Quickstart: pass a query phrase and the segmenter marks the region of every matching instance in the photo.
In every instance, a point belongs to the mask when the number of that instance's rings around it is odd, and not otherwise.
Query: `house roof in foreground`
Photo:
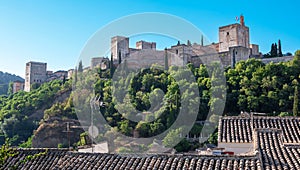
[[[283,132],[283,143],[300,143],[300,117],[278,117],[256,116],[250,116],[246,117],[236,116],[230,116],[228,117],[222,117],[219,122],[219,131],[218,142],[229,143],[251,143],[253,140],[253,130],[258,129],[271,129],[269,128],[281,129]]]
[[[166,154],[138,155],[127,155],[92,153],[82,153],[58,149],[49,149],[46,154],[31,160],[24,163],[19,163],[28,156],[43,152],[46,149],[18,149],[16,156],[8,158],[3,168],[6,169],[15,165],[17,169],[214,169],[218,170],[229,169],[247,169],[251,170],[272,169],[300,169],[300,151],[299,134],[299,118],[289,117],[282,118],[280,117],[254,117],[250,118],[240,117],[223,117],[220,121],[221,129],[221,137],[218,139],[228,139],[233,145],[239,143],[241,139],[247,141],[253,141],[254,151],[251,155],[222,156],[202,155],[190,155],[180,154],[170,155]]]
[[[263,168],[266,169],[300,169],[300,143],[296,144],[286,144],[286,146],[283,142],[283,137],[284,131],[279,129],[256,129],[254,133],[255,143],[255,148],[259,153],[260,156],[261,154],[261,160],[263,163]]]
[[[260,162],[257,156],[210,156],[188,155],[120,155],[114,154],[92,153],[82,153],[63,150],[57,150],[49,149],[46,154],[38,157],[22,164],[18,164],[19,161],[24,159],[27,155],[33,155],[45,151],[45,149],[20,149],[15,157],[9,158],[4,166],[4,169],[17,165],[17,169],[88,169],[227,169],[236,169],[240,168],[245,169],[259,169]]]

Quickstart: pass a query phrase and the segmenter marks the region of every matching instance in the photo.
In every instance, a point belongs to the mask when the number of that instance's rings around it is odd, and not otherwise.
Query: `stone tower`
[[[229,48],[232,47],[240,46],[243,47],[250,48],[249,28],[250,27],[245,26],[244,17],[242,14],[240,17],[240,23],[237,23],[225,26],[219,27],[219,52],[222,52],[229,51]]]
[[[136,49],[149,49],[156,50],[156,43],[154,42],[147,42],[142,40],[137,42],[136,43]]]
[[[31,90],[31,85],[35,83],[40,84],[44,83],[46,81],[47,77],[47,63],[33,62],[32,61],[27,63],[26,62],[25,79],[25,86],[24,90],[28,92]]]
[[[129,38],[127,37],[120,36],[116,36],[111,38],[111,53],[113,57],[114,62],[115,61],[118,61],[119,54],[121,55],[121,59],[123,59],[129,52]]]

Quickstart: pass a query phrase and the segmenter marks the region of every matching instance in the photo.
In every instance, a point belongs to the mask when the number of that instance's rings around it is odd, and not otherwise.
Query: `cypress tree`
[[[65,84],[66,80],[66,76],[64,74],[63,79],[63,83],[61,84]]]
[[[272,43],[271,47],[270,56],[273,57],[274,53],[274,44]]]
[[[74,84],[76,87],[77,79],[77,72],[78,70],[76,65],[74,72]]]
[[[278,56],[281,57],[283,56],[281,46],[281,40],[279,38],[278,43]]]
[[[278,56],[278,52],[277,45],[275,42],[274,47],[274,56],[277,57]]]
[[[111,54],[110,65],[110,75],[112,78],[114,70],[113,58],[113,54]]]
[[[82,60],[80,60],[78,66],[78,72],[83,72],[83,67]]]
[[[120,65],[122,61],[121,56],[121,52],[119,50],[118,55],[118,64]]]
[[[187,40],[187,46],[191,46],[192,45],[190,41],[191,40]]]
[[[277,44],[275,43],[276,44],[272,43],[270,55],[272,56],[270,57],[276,57],[277,55]]]
[[[294,116],[298,116],[299,113],[298,106],[299,97],[298,84],[296,84],[294,89],[295,89],[294,93],[294,97],[293,110],[293,114]]]
[[[165,61],[164,66],[165,64],[165,69],[167,72],[168,68],[168,59],[167,52],[167,48],[165,48],[165,55],[164,59]]]
[[[13,94],[13,82],[10,82],[9,84],[7,93],[9,96]]]
[[[127,75],[127,74],[129,70],[128,69],[127,60],[125,58],[123,65],[123,70],[126,75]]]

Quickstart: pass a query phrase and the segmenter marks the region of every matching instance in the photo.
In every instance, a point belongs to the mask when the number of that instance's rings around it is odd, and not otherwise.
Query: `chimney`
[[[244,16],[242,14],[240,17],[240,24],[243,26],[245,26],[244,20]]]

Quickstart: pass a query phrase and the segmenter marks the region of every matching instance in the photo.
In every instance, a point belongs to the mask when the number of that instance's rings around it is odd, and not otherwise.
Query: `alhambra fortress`
[[[219,42],[206,45],[203,42],[203,36],[199,44],[188,41],[186,44],[179,43],[163,50],[156,50],[156,42],[147,42],[143,40],[136,42],[136,48],[129,48],[129,37],[117,36],[111,38],[111,54],[115,64],[118,64],[119,59],[123,61],[126,60],[130,68],[139,68],[149,66],[153,64],[165,65],[165,60],[167,60],[168,65],[185,65],[188,63],[192,63],[197,67],[201,64],[208,64],[213,61],[220,61],[223,66],[229,66],[233,67],[237,62],[251,58],[262,59],[262,62],[266,63],[273,62],[275,63],[288,61],[292,59],[292,56],[286,57],[280,57],[268,59],[263,58],[263,54],[259,52],[259,45],[253,44],[250,43],[250,38],[249,27],[245,25],[244,16],[240,16],[240,23],[236,23],[219,27]],[[98,61],[103,60],[106,58],[98,58]],[[101,63],[94,63],[91,65],[96,65]]]
[[[220,118],[218,128],[218,145],[216,149],[199,150],[194,153],[185,153],[175,154],[173,153],[140,155],[136,154],[120,155],[108,152],[88,153],[58,149],[49,149],[45,155],[22,164],[22,169],[190,169],[220,169],[271,170],[269,169],[295,170],[300,169],[300,118],[296,117],[270,117],[258,115],[251,113],[244,113],[239,116],[225,116]],[[244,17],[240,16],[240,23],[219,27],[219,42],[214,44],[204,45],[203,40],[198,44],[196,43],[178,44],[162,50],[156,50],[156,42],[152,42],[140,41],[136,42],[136,48],[129,48],[129,37],[117,36],[111,38],[111,56],[117,66],[121,60],[127,62],[130,67],[135,68],[144,67],[155,63],[161,65],[184,65],[188,63],[193,63],[196,67],[203,63],[209,63],[211,57],[217,57],[224,66],[233,66],[239,61],[251,58],[260,58],[264,63],[275,62],[284,62],[293,59],[293,56],[289,56],[264,59],[259,51],[259,46],[255,44],[250,44],[250,37],[249,28],[245,24]],[[25,90],[29,92],[28,86],[34,83],[42,83],[51,79],[66,77],[71,77],[73,70],[54,72],[47,72],[46,63],[30,62],[26,64],[26,71]],[[44,151],[46,149],[19,149],[17,155],[8,159],[4,166],[4,169],[16,164],[20,160],[26,156]],[[105,70],[109,67],[107,58],[101,57],[92,58],[90,67],[85,69],[100,67]],[[201,136],[190,137],[200,141]]]
[[[259,45],[253,44],[250,43],[250,34],[249,27],[245,25],[245,21],[244,16],[240,16],[240,23],[236,23],[219,27],[219,42],[206,45],[205,44],[202,36],[199,44],[188,42],[185,44],[178,42],[177,44],[163,50],[156,50],[156,42],[147,42],[143,40],[136,42],[136,48],[129,48],[129,37],[117,36],[111,38],[111,58],[115,66],[122,62],[126,62],[129,67],[135,69],[149,67],[153,64],[156,64],[164,66],[176,65],[183,66],[188,63],[192,63],[197,67],[201,64],[208,64],[213,61],[219,61],[224,66],[229,66],[233,67],[237,62],[251,58],[261,59],[263,63],[268,63],[272,62],[276,63],[281,62],[285,62],[293,59],[293,56],[289,56],[269,58],[263,58],[263,54],[259,52]],[[15,82],[16,91],[21,90],[30,91],[32,84],[39,84],[56,79],[70,78],[75,69],[71,69],[67,71],[61,70],[55,72],[47,71],[47,63],[44,63],[31,61],[31,62],[26,63],[25,80],[25,85],[19,82]],[[87,69],[92,69],[96,67],[101,67],[101,69],[106,69],[110,67],[109,60],[107,57],[95,57],[91,59],[90,66],[84,68]]]
[[[187,42],[187,44],[182,44],[181,45],[179,41],[178,44],[164,50],[156,50],[156,42],[152,42],[140,41],[136,42],[136,48],[129,48],[129,37],[116,36],[111,39],[111,53],[114,60],[118,62],[119,56],[122,60],[126,60],[131,67],[138,66],[144,67],[150,62],[151,64],[155,63],[157,64],[164,65],[165,57],[169,58],[168,59],[168,65],[185,65],[188,63],[192,63],[196,66],[199,66],[201,64],[207,64],[211,59],[212,61],[212,56],[218,56],[221,63],[225,66],[234,66],[236,62],[242,60],[246,60],[250,58],[261,58],[261,53],[259,53],[259,46],[255,44],[250,44],[249,29],[244,22],[244,18],[242,15],[241,18],[240,23],[230,24],[232,25],[223,26],[219,28],[219,42],[207,45],[204,45],[202,36],[200,44]]]

